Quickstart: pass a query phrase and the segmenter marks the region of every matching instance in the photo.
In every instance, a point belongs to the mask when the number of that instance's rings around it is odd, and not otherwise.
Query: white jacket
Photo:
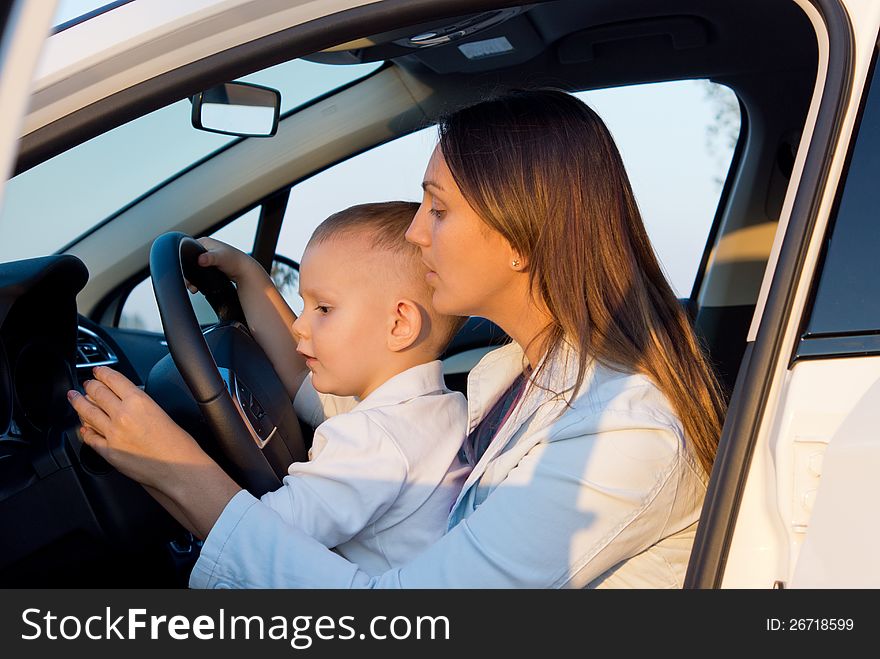
[[[570,409],[564,399],[532,386],[474,468],[449,516],[449,532],[409,564],[372,577],[295,528],[282,524],[274,512],[243,490],[233,497],[209,534],[189,582],[193,588],[475,588],[644,587],[677,588],[682,583],[705,490],[705,478],[685,442],[680,423],[662,393],[643,375],[621,373],[593,364]],[[517,344],[511,344],[488,354],[471,372],[468,383],[469,432],[523,369],[523,353]],[[558,393],[573,385],[576,370],[575,354],[567,349],[542,372],[540,384]]]

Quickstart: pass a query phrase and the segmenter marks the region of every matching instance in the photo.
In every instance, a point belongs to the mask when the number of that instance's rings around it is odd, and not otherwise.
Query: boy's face
[[[362,396],[382,382],[377,382],[389,355],[387,344],[388,305],[393,303],[387,291],[383,291],[380,274],[384,269],[375,261],[383,256],[370,253],[370,247],[364,238],[355,235],[333,238],[307,248],[300,267],[300,294],[304,302],[303,312],[292,326],[298,340],[297,349],[306,359],[306,365],[312,373],[313,386],[319,391],[342,396]]]

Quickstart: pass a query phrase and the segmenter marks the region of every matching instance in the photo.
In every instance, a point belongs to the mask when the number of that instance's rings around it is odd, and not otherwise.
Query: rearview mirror
[[[272,88],[241,82],[231,82],[222,84],[202,92],[192,97],[192,124],[197,129],[224,134],[251,137],[269,137],[276,134],[280,111],[280,92]]]

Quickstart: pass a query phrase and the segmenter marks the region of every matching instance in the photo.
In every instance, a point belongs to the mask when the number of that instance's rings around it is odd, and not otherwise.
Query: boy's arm
[[[285,387],[292,401],[308,372],[304,359],[296,350],[297,340],[292,328],[296,316],[278,291],[270,277],[258,262],[249,258],[242,269],[242,274],[237,283],[238,296],[252,335],[267,355]]]
[[[296,316],[279,293],[270,277],[258,262],[243,252],[223,242],[204,237],[198,240],[209,251],[199,256],[199,265],[205,267],[213,266],[218,268],[236,284],[239,300],[253,336],[268,357],[292,400],[295,396],[308,371],[303,358],[296,351],[297,339],[291,329]]]

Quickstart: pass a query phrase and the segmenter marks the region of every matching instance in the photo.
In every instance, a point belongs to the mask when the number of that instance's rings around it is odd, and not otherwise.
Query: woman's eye
[[[319,305],[315,307],[315,310],[319,311],[320,313],[325,314],[329,313],[330,307],[325,305]]]
[[[445,211],[438,209],[432,207],[429,211],[429,213],[435,217],[439,218],[442,217],[442,216]]]

